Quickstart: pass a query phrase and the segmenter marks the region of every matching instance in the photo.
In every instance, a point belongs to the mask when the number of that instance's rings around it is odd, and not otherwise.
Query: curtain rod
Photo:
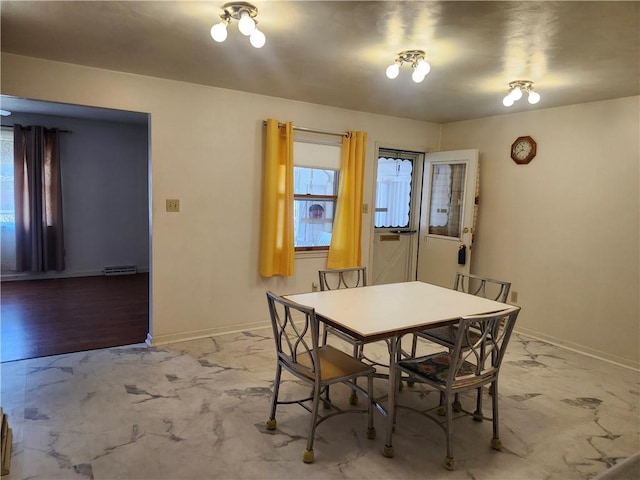
[[[293,128],[295,130],[301,131],[309,133],[314,133],[321,134],[338,136],[342,137],[345,136],[349,136],[349,132],[337,132],[321,130],[308,128],[294,125]],[[284,126],[284,123],[279,123],[278,126]],[[263,125],[266,125],[267,121],[263,121]]]
[[[14,126],[12,125],[1,125],[2,128],[10,129],[14,130]],[[61,133],[73,133],[72,131],[68,130],[57,130]],[[24,127],[28,130],[31,130],[31,127]]]

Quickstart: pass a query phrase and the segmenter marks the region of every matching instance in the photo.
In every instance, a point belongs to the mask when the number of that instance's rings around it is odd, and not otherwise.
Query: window
[[[15,219],[14,196],[14,169],[13,146],[13,131],[8,129],[0,130],[0,236],[2,256],[1,268],[3,272],[15,270]]]
[[[340,146],[334,144],[310,143],[296,139],[294,146],[294,241],[295,251],[321,250],[328,250],[330,243],[337,200],[340,157]]]

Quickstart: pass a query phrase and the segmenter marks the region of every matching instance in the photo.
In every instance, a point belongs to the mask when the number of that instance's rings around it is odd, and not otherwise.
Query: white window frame
[[[294,202],[297,200],[316,200],[323,201],[330,200],[335,202],[334,215],[337,208],[338,202],[338,189],[341,155],[341,142],[330,141],[306,138],[294,138],[293,153],[293,159],[294,167],[300,167],[313,168],[325,170],[332,170],[336,172],[336,176],[335,195],[314,195],[304,196],[300,194],[294,194]],[[309,246],[295,247],[295,254],[320,254],[326,256],[330,246]]]

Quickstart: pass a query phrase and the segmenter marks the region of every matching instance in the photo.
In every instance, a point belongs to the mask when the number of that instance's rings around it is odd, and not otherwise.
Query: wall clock
[[[517,138],[513,143],[511,147],[511,158],[518,164],[527,164],[536,156],[536,142],[529,136],[523,136]]]

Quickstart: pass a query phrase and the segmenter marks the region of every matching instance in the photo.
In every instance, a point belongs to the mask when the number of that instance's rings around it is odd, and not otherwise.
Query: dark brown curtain
[[[14,159],[16,250],[16,271],[45,272],[51,270],[61,271],[65,269],[64,258],[64,250],[61,178],[58,129],[49,129],[39,126],[24,127],[18,124],[14,126]]]

